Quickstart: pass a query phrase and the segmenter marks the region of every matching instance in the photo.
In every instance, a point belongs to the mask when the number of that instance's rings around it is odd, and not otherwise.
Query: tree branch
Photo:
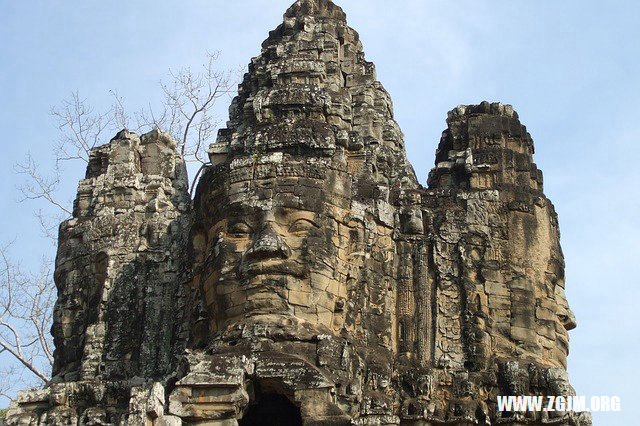
[[[5,350],[10,353],[29,370],[41,379],[45,384],[49,383],[48,377],[39,370],[30,362],[21,355],[15,351],[9,346],[0,340],[0,346]]]

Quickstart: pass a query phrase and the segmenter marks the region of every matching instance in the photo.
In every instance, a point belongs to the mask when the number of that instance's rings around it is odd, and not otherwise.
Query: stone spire
[[[237,96],[232,102],[227,128],[220,131],[217,143],[211,146],[210,154],[213,165],[228,160],[236,155],[283,151],[291,152],[305,148],[309,154],[331,156],[339,152],[351,157],[367,158],[368,165],[378,170],[379,174],[416,183],[413,170],[406,157],[402,132],[394,119],[392,102],[388,93],[376,79],[375,66],[366,60],[358,33],[347,25],[344,12],[329,0],[299,0],[284,14],[284,22],[263,42],[261,55],[252,59]],[[399,167],[389,168],[389,163],[394,163]]]
[[[341,8],[337,6],[330,0],[298,0],[285,12],[285,18],[293,18],[303,16],[309,16],[326,18],[337,19],[346,22],[346,15]]]
[[[429,186],[435,188],[496,189],[514,187],[542,194],[543,186],[542,172],[538,169],[533,161],[534,147],[533,141],[525,126],[520,123],[518,115],[511,105],[483,102],[478,105],[462,105],[449,112],[447,120],[448,127],[443,134],[436,155],[436,165],[429,177]]]

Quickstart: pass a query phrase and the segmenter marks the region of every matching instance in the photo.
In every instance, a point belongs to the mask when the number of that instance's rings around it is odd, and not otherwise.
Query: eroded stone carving
[[[328,0],[299,0],[286,12],[283,24],[270,34],[259,57],[253,59],[231,107],[229,121],[209,150],[211,163],[200,180],[193,205],[189,199],[184,168],[173,141],[157,131],[140,137],[123,130],[108,144],[93,151],[86,178],[80,185],[73,218],[62,225],[56,275],[59,292],[54,329],[57,350],[53,384],[45,390],[22,394],[9,413],[10,424],[216,424],[329,424],[485,425],[492,424],[591,424],[587,415],[568,413],[529,413],[525,416],[497,412],[496,395],[572,395],[566,372],[568,332],[576,324],[564,294],[564,266],[555,211],[542,190],[542,175],[533,162],[533,141],[511,107],[500,103],[462,106],[450,111],[427,188],[419,184],[405,154],[402,133],[394,120],[391,98],[376,79],[374,65],[366,61],[357,33],[347,26],[343,11]]]

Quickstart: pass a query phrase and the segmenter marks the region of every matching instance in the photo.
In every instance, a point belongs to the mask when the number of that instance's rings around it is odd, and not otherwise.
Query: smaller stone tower
[[[166,134],[156,131],[140,136],[123,129],[107,144],[92,150],[85,179],[80,182],[72,219],[61,224],[55,278],[58,294],[52,330],[56,347],[52,384],[53,393],[66,396],[55,404],[49,415],[50,421],[74,423],[79,418],[78,405],[93,406],[92,418],[114,418],[106,411],[128,410],[130,387],[142,378],[163,377],[175,368],[175,357],[188,331],[183,329],[184,301],[185,246],[190,226],[190,202],[185,164],[176,150],[176,142]],[[68,398],[77,399],[67,409]]]

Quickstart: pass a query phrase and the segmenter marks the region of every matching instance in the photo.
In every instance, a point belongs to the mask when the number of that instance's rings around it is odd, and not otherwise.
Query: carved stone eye
[[[302,218],[297,220],[289,227],[289,232],[295,234],[303,234],[315,228],[319,228],[318,224],[308,219]]]
[[[246,224],[242,222],[240,222],[231,226],[229,230],[229,233],[232,237],[237,238],[243,238],[248,236],[252,231],[251,227],[250,227]]]

